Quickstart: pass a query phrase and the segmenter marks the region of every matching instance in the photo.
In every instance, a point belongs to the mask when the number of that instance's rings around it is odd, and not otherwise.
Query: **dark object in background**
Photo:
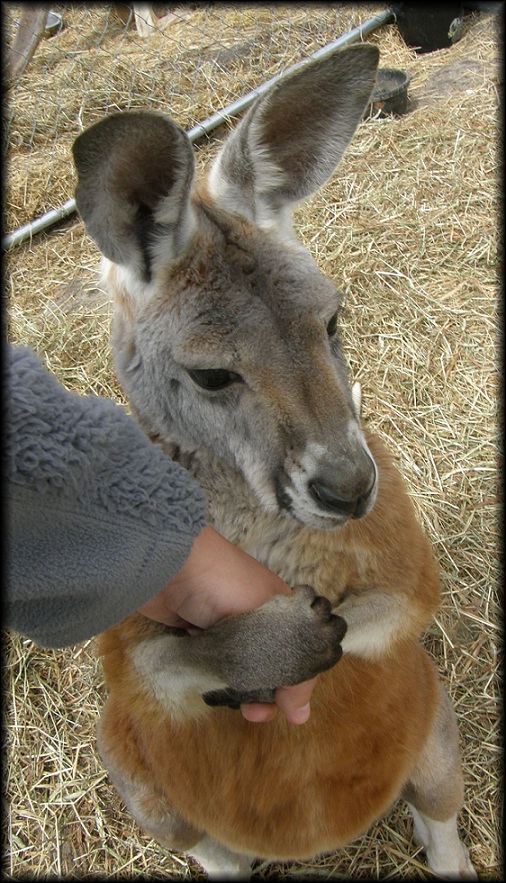
[[[396,16],[398,30],[406,43],[410,46],[416,47],[419,53],[424,53],[451,46],[459,38],[461,31],[461,20],[463,13],[463,3],[414,4],[406,3],[394,3],[390,6]]]
[[[408,87],[410,80],[408,73],[404,70],[392,68],[377,68],[376,80],[369,104],[363,118],[376,117],[384,117],[388,115],[400,116],[406,112],[408,107]]]

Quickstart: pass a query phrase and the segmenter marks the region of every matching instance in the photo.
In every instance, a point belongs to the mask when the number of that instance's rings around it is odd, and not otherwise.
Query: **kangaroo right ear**
[[[114,263],[125,266],[144,284],[151,280],[153,267],[157,260],[176,258],[187,248],[195,230],[195,223],[189,198],[194,172],[194,159],[191,145],[183,129],[168,117],[151,111],[117,113],[108,115],[78,136],[73,146],[73,156],[78,175],[76,203],[88,232],[104,255]]]
[[[291,210],[297,202],[309,196],[325,183],[334,171],[361,120],[374,85],[379,56],[378,48],[371,44],[358,44],[335,52],[326,57],[299,64],[296,68],[285,74],[257,99],[240,123],[228,138],[210,170],[209,189],[215,200],[226,208],[239,213],[261,226],[291,224]]]

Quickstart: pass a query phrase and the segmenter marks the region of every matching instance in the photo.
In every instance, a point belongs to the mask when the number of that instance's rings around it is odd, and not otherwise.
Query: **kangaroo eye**
[[[328,336],[333,338],[337,331],[338,315],[337,311],[331,318],[327,324],[326,328]]]
[[[200,388],[213,391],[223,389],[234,383],[242,380],[239,374],[223,369],[208,369],[198,370],[188,370],[189,375],[192,379]]]

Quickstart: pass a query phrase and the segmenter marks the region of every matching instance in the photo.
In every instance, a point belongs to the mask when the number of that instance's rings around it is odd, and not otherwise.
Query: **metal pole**
[[[233,102],[222,110],[213,114],[187,131],[188,138],[192,143],[206,136],[218,126],[238,115],[248,107],[283,74],[301,67],[316,59],[322,58],[347,45],[361,39],[383,24],[394,22],[396,18],[394,10],[387,8],[362,24],[357,26],[300,62],[281,72],[240,98]],[[20,244],[37,233],[68,217],[77,210],[75,198],[70,198],[62,206],[50,210],[40,217],[29,222],[3,237],[2,242],[2,248],[6,251]]]
[[[338,49],[357,41],[366,36],[381,25],[395,21],[395,13],[389,8],[380,13],[331,42],[321,49],[316,51],[303,60],[280,72],[259,86],[218,112],[214,114],[201,123],[197,124],[186,133],[191,141],[208,134],[219,125],[242,112],[258,97],[264,92],[283,74],[297,69],[314,60],[328,56]]]
[[[76,203],[74,198],[69,198],[62,206],[50,210],[46,213],[38,218],[28,222],[11,233],[4,236],[2,242],[2,246],[4,250],[8,250],[30,238],[35,234],[51,226],[61,220],[71,215],[76,209]]]

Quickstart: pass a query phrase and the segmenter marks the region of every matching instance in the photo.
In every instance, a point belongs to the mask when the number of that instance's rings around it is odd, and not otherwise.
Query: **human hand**
[[[252,703],[241,705],[241,711],[244,718],[251,722],[266,722],[272,720],[276,715],[279,707],[289,722],[295,724],[303,724],[308,720],[310,713],[310,697],[316,682],[316,677],[294,686],[278,688],[275,692],[275,703]]]
[[[195,634],[228,616],[257,608],[278,593],[290,593],[291,589],[285,582],[259,562],[228,541],[210,526],[206,526],[194,540],[190,553],[182,567],[160,592],[139,608],[140,612],[150,618],[168,625],[187,629],[190,634]],[[308,719],[310,711],[309,700],[317,679],[313,679],[294,686],[278,688],[275,693],[275,703],[254,703],[241,705],[241,711],[244,717],[251,722],[266,722],[276,716],[278,707],[290,723],[301,724]]]

